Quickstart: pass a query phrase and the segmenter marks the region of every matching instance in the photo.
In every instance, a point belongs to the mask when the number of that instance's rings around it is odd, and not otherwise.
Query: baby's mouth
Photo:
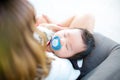
[[[50,46],[51,41],[52,39],[48,41],[47,44],[47,51],[49,52],[53,52],[53,51]]]
[[[47,46],[49,46],[52,40],[52,36],[51,39],[47,42]]]
[[[47,44],[48,47],[50,45],[50,41],[48,41]]]

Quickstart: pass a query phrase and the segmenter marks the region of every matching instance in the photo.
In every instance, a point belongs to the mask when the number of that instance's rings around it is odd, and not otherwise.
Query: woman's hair
[[[0,80],[32,80],[35,78],[36,74],[37,67],[39,67],[39,77],[44,77],[48,74],[49,70],[48,68],[49,66],[49,60],[47,60],[48,58],[46,57],[45,50],[45,39],[44,41],[44,44],[41,44],[36,41],[33,36],[35,21],[35,15],[34,10],[31,4],[26,0],[4,0],[0,1]],[[42,35],[40,35],[44,40],[45,38],[43,33]]]

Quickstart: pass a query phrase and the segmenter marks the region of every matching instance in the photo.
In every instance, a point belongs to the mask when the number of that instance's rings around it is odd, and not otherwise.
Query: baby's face
[[[60,42],[62,46],[60,50],[54,50],[51,48],[51,44],[50,47],[51,51],[56,55],[59,57],[66,58],[70,57],[74,55],[79,52],[81,52],[86,49],[84,48],[86,47],[81,36],[81,30],[77,29],[64,29],[66,30],[62,30],[55,33],[54,36],[59,36],[60,38]]]

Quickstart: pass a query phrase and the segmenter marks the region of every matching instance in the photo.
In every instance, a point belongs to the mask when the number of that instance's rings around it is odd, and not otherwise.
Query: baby
[[[48,47],[48,51],[52,52],[59,57],[64,58],[71,58],[79,53],[85,52],[85,51],[89,52],[86,50],[90,50],[89,53],[91,50],[93,46],[94,48],[94,39],[91,33],[88,31],[84,29],[78,28],[69,28],[71,29],[67,29],[61,30],[55,33],[50,41],[49,40]],[[88,53],[85,53],[86,56]]]
[[[40,27],[36,27],[40,30],[42,30],[45,34],[46,32],[47,38],[48,36],[47,51],[50,52],[51,52],[57,56],[62,58],[66,58],[69,59],[73,66],[73,68],[79,70],[81,73],[80,68],[81,66],[80,67],[78,63],[80,62],[80,66],[81,64],[82,66],[82,58],[86,56],[91,52],[94,47],[94,39],[92,34],[88,31],[86,29],[76,28],[63,29],[56,31],[58,32],[53,32],[53,31],[45,27],[39,26]],[[36,40],[40,41],[41,40],[39,36],[36,34],[35,34],[38,39]]]
[[[94,47],[94,38],[93,38],[93,35],[88,31],[86,29],[82,29],[82,28],[67,28],[67,29],[61,29],[61,30],[59,30],[60,28],[58,26],[53,25],[49,26],[49,30],[48,27],[45,27],[46,26],[42,27],[42,26],[37,27],[39,30],[43,31],[46,35],[48,40],[48,43],[47,43],[47,50],[48,52],[53,52],[57,56],[62,58],[72,58],[74,56],[75,57],[75,55],[77,55],[78,53],[80,54],[80,53],[82,53],[81,55],[83,54],[84,51],[84,55],[87,55],[89,51],[90,52],[92,50],[92,47]],[[43,40],[36,33],[34,35],[36,39],[40,42]],[[59,28],[58,31],[55,32],[55,30],[53,30],[53,28],[51,30],[50,27],[52,27],[53,26],[54,27],[54,29],[56,29],[57,30],[57,28]],[[86,52],[86,53],[85,52]]]

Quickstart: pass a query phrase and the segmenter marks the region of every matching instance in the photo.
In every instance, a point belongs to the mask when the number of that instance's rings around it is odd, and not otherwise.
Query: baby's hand
[[[44,24],[40,24],[40,26],[45,27],[53,31],[54,32],[55,32],[65,29],[64,27],[59,26],[55,24],[51,24],[43,23]]]
[[[38,26],[43,23],[52,23],[51,19],[48,19],[50,18],[46,15],[43,14],[41,15],[36,18],[36,22],[35,26]]]

